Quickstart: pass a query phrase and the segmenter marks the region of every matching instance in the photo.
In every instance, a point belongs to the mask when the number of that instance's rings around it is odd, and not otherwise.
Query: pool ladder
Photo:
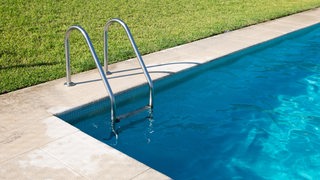
[[[154,97],[153,88],[153,83],[138,49],[130,31],[127,25],[120,19],[115,18],[108,21],[105,26],[104,29],[104,71],[97,56],[93,46],[89,37],[86,31],[80,26],[71,26],[67,31],[65,37],[65,45],[66,67],[66,81],[65,86],[72,86],[76,84],[71,81],[70,53],[69,38],[70,34],[73,30],[77,30],[81,32],[81,33],[85,39],[100,75],[106,89],[109,95],[110,100],[111,114],[111,130],[117,137],[117,133],[115,127],[115,123],[119,122],[120,120],[136,114],[141,112],[145,110],[150,110],[152,113],[153,105],[153,95]],[[146,78],[149,88],[149,103],[145,106],[133,111],[117,116],[115,98],[112,90],[107,78],[108,70],[108,34],[109,26],[115,22],[121,25],[125,31],[128,37],[136,55],[142,70]]]

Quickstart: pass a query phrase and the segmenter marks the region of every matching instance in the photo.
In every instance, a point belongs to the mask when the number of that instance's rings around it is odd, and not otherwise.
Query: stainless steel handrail
[[[71,76],[70,57],[70,50],[69,39],[70,33],[74,30],[79,30],[84,37],[88,46],[95,63],[97,67],[102,80],[107,91],[109,95],[111,107],[111,116],[112,126],[113,126],[116,119],[116,109],[115,98],[109,83],[108,81],[98,58],[95,51],[90,39],[86,31],[80,26],[71,26],[67,31],[65,37],[65,45],[66,65],[66,77],[67,81],[66,81],[65,85],[70,86],[72,86],[76,84],[71,81]],[[111,128],[114,132],[114,127]]]
[[[154,97],[153,88],[153,83],[136,45],[134,40],[128,27],[122,20],[118,19],[110,19],[106,24],[104,30],[104,57],[105,73],[97,56],[93,46],[89,37],[86,31],[80,26],[71,26],[67,31],[65,37],[65,44],[66,66],[66,81],[65,85],[70,86],[76,85],[71,80],[70,54],[70,48],[69,41],[70,33],[74,30],[79,30],[85,39],[90,51],[100,75],[106,89],[108,93],[110,98],[111,112],[111,127],[112,131],[117,138],[117,133],[115,129],[115,123],[120,120],[122,116],[125,117],[135,114],[143,110],[147,109],[151,109],[152,113],[153,105],[153,95]],[[117,117],[116,112],[116,107],[115,98],[109,83],[106,76],[108,72],[108,30],[110,25],[115,22],[117,22],[124,28],[136,55],[139,61],[139,63],[148,83],[149,87],[149,105],[128,113],[121,116]]]
[[[106,24],[104,28],[104,65],[106,75],[108,72],[108,30],[110,25],[115,22],[119,23],[124,29],[128,37],[136,55],[140,65],[142,69],[148,83],[149,87],[149,105],[152,110],[153,106],[153,98],[154,94],[153,89],[153,83],[147,70],[139,51],[134,40],[130,31],[128,27],[122,20],[115,18],[110,20],[106,23]]]

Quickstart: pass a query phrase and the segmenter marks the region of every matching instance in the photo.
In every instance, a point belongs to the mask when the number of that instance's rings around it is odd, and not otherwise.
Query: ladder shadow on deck
[[[65,42],[66,71],[66,81],[65,85],[69,87],[75,85],[75,83],[71,81],[71,74],[70,55],[70,51],[69,38],[72,31],[76,30],[80,31],[86,41],[87,44],[94,61],[99,72],[102,81],[108,93],[110,102],[111,126],[112,131],[117,138],[118,136],[115,127],[115,123],[121,120],[122,117],[126,118],[130,115],[135,115],[137,111],[141,109],[148,110],[152,113],[153,107],[153,98],[154,94],[153,89],[153,82],[146,67],[138,49],[130,31],[128,27],[122,20],[118,19],[112,19],[106,22],[104,29],[104,70],[102,67],[99,60],[88,34],[81,26],[72,26],[68,29],[66,33],[64,42]],[[149,101],[147,105],[127,113],[118,116],[116,106],[115,97],[107,77],[108,72],[108,30],[111,24],[118,23],[122,26],[126,33],[130,41],[132,47],[135,53],[146,80],[149,87]],[[96,80],[90,81],[92,82]]]
[[[129,73],[125,75],[116,75],[114,74],[120,73],[132,71],[138,70],[141,68],[131,68],[133,69],[129,69],[114,71],[112,71],[112,76],[107,78],[110,79],[115,79],[119,78],[126,77],[143,74],[143,72],[131,73]],[[200,65],[200,63],[190,62],[175,62],[173,63],[169,63],[161,64],[157,65],[147,66],[147,68],[159,67],[163,66],[178,65],[183,65],[187,64],[196,65]],[[98,79],[96,79],[85,81],[74,82],[75,85],[85,84],[89,83],[96,82],[103,80],[100,78]],[[149,71],[148,70],[149,74],[156,74],[160,73],[167,74],[175,74],[175,72],[169,71],[151,71],[153,70]]]

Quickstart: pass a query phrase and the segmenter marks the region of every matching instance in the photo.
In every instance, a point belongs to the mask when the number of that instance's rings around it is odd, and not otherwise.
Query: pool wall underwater
[[[317,65],[319,59],[319,24],[313,26],[252,47],[168,77],[155,82],[155,92],[156,96],[154,114],[153,118],[146,119],[144,114],[123,121],[118,127],[120,132],[118,140],[106,140],[110,132],[110,117],[108,100],[106,99],[86,105],[74,111],[58,115],[62,119],[75,126],[90,135],[137,159],[155,169],[177,179],[230,178],[253,178],[257,179],[272,178],[306,178],[319,177],[319,152],[315,151],[320,145],[317,129],[320,125],[315,122],[318,117],[317,110],[319,110],[317,93],[313,93],[311,98],[304,90],[317,92],[319,74],[315,72],[320,69]],[[288,50],[290,46],[286,45],[276,50],[271,48],[288,41],[295,46],[304,41],[304,37],[314,33],[310,41],[314,50],[317,54],[304,54],[303,59],[295,59],[294,62],[276,63],[271,67],[264,64],[253,64],[262,58],[267,57],[265,63],[277,58],[270,52],[279,51],[285,51],[290,54],[282,54],[280,62],[298,51],[296,49]],[[148,92],[146,86],[141,86],[116,96],[119,110],[125,111],[148,101],[145,97]],[[250,66],[250,71],[262,71],[253,75],[259,80],[247,79],[251,74],[241,74]],[[280,72],[278,79],[268,73],[275,68]],[[208,85],[216,91],[200,91],[204,85]],[[187,80],[198,78],[195,84],[184,84]],[[314,62],[301,62],[305,59],[314,58],[309,56],[316,56]],[[187,91],[170,90],[173,86],[178,86]],[[265,96],[259,94],[266,89],[271,89]],[[204,106],[198,102],[215,101]],[[238,89],[233,93],[226,93],[227,89]],[[262,55],[251,55],[267,49]],[[300,41],[293,43],[293,39],[303,37]],[[230,81],[239,81],[240,85],[226,82]],[[202,72],[209,72],[216,71],[216,73],[207,75]],[[308,118],[308,124],[300,119]],[[294,67],[299,61],[303,65]],[[283,131],[275,135],[274,130]],[[208,92],[213,99],[207,99]],[[90,118],[97,115],[99,120]],[[227,70],[235,65],[233,71]],[[291,86],[290,81],[294,81],[295,85]],[[308,110],[297,111],[304,107]],[[195,97],[191,92],[198,92]],[[302,55],[308,51],[301,50]],[[309,146],[308,150],[299,147],[306,147]],[[250,57],[249,61],[242,59]],[[174,91],[180,92],[175,96]],[[189,102],[186,98],[194,99]],[[244,96],[249,92],[251,96]],[[167,94],[174,95],[167,98]],[[170,118],[163,121],[163,117]],[[301,123],[305,129],[301,130]],[[296,70],[302,70],[298,72],[289,70]],[[286,116],[293,118],[287,120]],[[238,65],[243,60],[244,64]],[[316,107],[310,107],[311,103]],[[292,112],[295,116],[289,116]],[[187,151],[191,148],[195,151]],[[300,100],[304,98],[309,101]]]

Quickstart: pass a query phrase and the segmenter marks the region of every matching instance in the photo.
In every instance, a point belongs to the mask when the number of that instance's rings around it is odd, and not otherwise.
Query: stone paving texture
[[[72,76],[72,80],[77,85],[69,88],[64,86],[65,78],[52,81],[6,94],[0,95],[0,179],[136,179],[169,179],[171,178],[104,144],[57,118],[54,114],[75,108],[106,97],[107,93],[104,87],[97,70],[90,71],[78,74]],[[187,44],[164,50],[143,56],[145,62],[153,80],[158,79],[191,67],[213,60],[217,58],[291,32],[320,22],[320,8],[304,12],[230,32],[211,37]],[[130,59],[126,61],[110,65],[112,75],[108,76],[113,92],[118,93],[146,82],[136,59]]]

